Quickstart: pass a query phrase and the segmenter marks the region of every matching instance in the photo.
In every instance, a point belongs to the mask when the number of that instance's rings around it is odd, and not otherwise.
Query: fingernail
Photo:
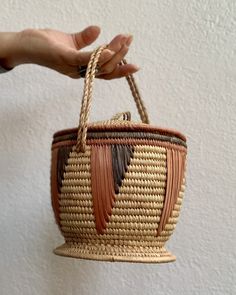
[[[131,34],[124,34],[125,38],[133,37],[133,35]]]
[[[123,34],[123,36],[120,41],[121,46],[122,45],[126,45],[126,43],[127,43],[129,39],[133,37],[131,34]]]
[[[134,68],[135,72],[136,71],[140,70],[140,67],[136,66]]]
[[[131,34],[126,41],[125,45],[126,43],[126,46],[129,46],[131,43],[133,39],[133,37]]]

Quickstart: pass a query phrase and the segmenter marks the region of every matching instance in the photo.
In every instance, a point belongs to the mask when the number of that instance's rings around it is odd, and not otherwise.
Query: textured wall
[[[1,191],[0,238],[0,295],[19,295],[115,294],[164,294],[184,295],[195,294],[236,294],[236,246],[235,231],[236,183],[235,152],[236,136],[236,100],[235,96],[236,86],[236,6],[234,0],[169,0],[165,1],[145,0],[86,1],[14,0],[1,0],[0,27],[2,31],[22,29],[28,27],[50,27],[70,32],[80,30],[90,24],[100,25],[103,31],[99,39],[91,48],[108,41],[116,34],[121,32],[134,34],[134,41],[127,58],[142,68],[136,77],[154,125],[177,128],[187,135],[189,148],[187,186],[184,203],[177,228],[167,246],[177,257],[176,263],[161,265],[151,265],[95,262],[58,257],[52,254],[52,249],[63,242],[54,221],[50,203],[49,173],[50,167],[50,147],[52,134],[57,130],[77,125],[83,86],[83,80],[74,80],[61,76],[55,72],[32,65],[22,66],[0,77],[0,177]],[[114,81],[96,81],[91,119],[95,120],[108,118],[118,111],[130,109],[138,118],[125,79]]]

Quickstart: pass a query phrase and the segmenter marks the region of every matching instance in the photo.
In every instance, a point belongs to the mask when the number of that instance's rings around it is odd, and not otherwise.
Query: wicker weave
[[[52,147],[51,181],[52,203],[57,223],[65,239],[65,244],[55,249],[54,253],[60,255],[81,258],[110,261],[150,262],[168,262],[176,260],[174,256],[163,248],[175,228],[181,207],[185,184],[186,154],[187,150],[185,137],[177,131],[158,128],[149,124],[148,116],[133,76],[128,76],[127,79],[138,108],[142,123],[132,122],[129,112],[116,114],[111,120],[88,124],[92,95],[92,86],[94,78],[94,71],[100,55],[105,46],[101,46],[92,53],[85,79],[84,95],[81,108],[79,128],[57,132],[54,136]]]

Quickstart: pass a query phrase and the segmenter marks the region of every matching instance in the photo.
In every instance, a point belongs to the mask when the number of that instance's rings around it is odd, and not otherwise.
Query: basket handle
[[[100,46],[92,52],[87,68],[84,82],[84,86],[82,102],[80,114],[80,118],[77,137],[77,143],[75,149],[78,152],[85,152],[86,140],[88,124],[89,115],[91,106],[92,96],[93,84],[95,77],[95,73],[97,64],[100,56],[103,50],[109,46],[106,44]],[[149,120],[148,115],[136,83],[132,74],[126,76],[126,77],[137,107],[140,117],[143,123],[149,124]],[[126,60],[123,58],[120,64],[127,64]]]

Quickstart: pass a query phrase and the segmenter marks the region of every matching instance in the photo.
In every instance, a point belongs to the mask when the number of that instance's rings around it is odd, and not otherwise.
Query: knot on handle
[[[114,115],[111,119],[112,120],[120,120],[131,121],[131,114],[128,110],[127,112],[121,112]]]

